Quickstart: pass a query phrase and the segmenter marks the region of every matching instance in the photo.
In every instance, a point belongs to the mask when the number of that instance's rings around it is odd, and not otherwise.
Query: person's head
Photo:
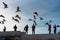
[[[56,26],[56,24],[53,25]]]
[[[34,27],[34,24],[33,25]]]

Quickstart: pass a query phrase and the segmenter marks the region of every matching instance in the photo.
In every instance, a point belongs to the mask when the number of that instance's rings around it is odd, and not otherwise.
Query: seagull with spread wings
[[[4,9],[9,7],[8,6],[7,4],[3,2],[4,6]]]
[[[37,24],[35,20],[34,19],[33,23],[34,21],[35,27]]]
[[[14,16],[21,20],[21,17],[18,15]]]
[[[38,13],[36,12],[33,13],[38,16]]]
[[[18,5],[16,12],[20,12],[21,11]]]
[[[0,17],[6,18],[2,15],[0,15]]]
[[[14,18],[13,16],[12,18],[13,20],[19,23],[19,20]]]
[[[44,18],[40,17],[39,16],[40,20],[44,20],[42,19]]]
[[[28,19],[28,21],[33,21],[33,19]]]
[[[37,16],[33,15],[34,19],[36,19],[36,17]]]

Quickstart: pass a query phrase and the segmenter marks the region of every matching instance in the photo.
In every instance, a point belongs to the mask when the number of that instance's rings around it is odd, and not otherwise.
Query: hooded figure
[[[51,24],[48,23],[48,22],[44,25],[48,25],[48,29],[50,35],[51,33]]]
[[[26,25],[24,28],[25,31],[28,35],[28,27],[30,26]]]

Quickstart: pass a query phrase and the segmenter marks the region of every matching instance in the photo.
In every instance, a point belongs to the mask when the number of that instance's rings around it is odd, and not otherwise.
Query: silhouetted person
[[[50,35],[51,33],[51,24],[47,23],[44,25],[48,25],[48,29]]]
[[[34,18],[35,20],[36,18],[35,14],[34,16],[33,14]]]
[[[6,29],[6,28],[5,25],[3,30],[5,33]]]
[[[36,12],[33,13],[38,16],[38,13]]]
[[[56,23],[54,26],[54,34],[56,34]]]
[[[21,20],[21,16],[20,18],[19,15],[14,16],[18,18]]]
[[[44,18],[40,17],[39,16],[40,20],[44,20],[42,19]]]
[[[16,25],[13,27],[15,32],[16,30],[17,32],[17,26]]]
[[[2,15],[0,15],[0,17],[6,18]]]
[[[3,2],[4,6],[4,10],[6,8],[8,8],[7,4]]]
[[[30,26],[26,25],[24,28],[24,29],[26,33],[27,35],[28,33],[28,27]]]
[[[20,12],[21,11],[18,5],[16,12]]]
[[[33,23],[32,28],[32,34],[35,34],[35,25]]]
[[[49,25],[49,29],[48,30],[50,35],[51,33],[51,25]]]
[[[13,20],[19,23],[19,20],[14,18],[13,16],[12,18]]]

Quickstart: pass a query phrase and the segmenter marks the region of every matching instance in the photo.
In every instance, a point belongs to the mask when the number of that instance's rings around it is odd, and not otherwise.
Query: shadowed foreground
[[[8,31],[4,32],[0,32],[0,40],[60,40],[60,33],[56,34],[32,34],[28,35],[24,32],[16,31]]]

